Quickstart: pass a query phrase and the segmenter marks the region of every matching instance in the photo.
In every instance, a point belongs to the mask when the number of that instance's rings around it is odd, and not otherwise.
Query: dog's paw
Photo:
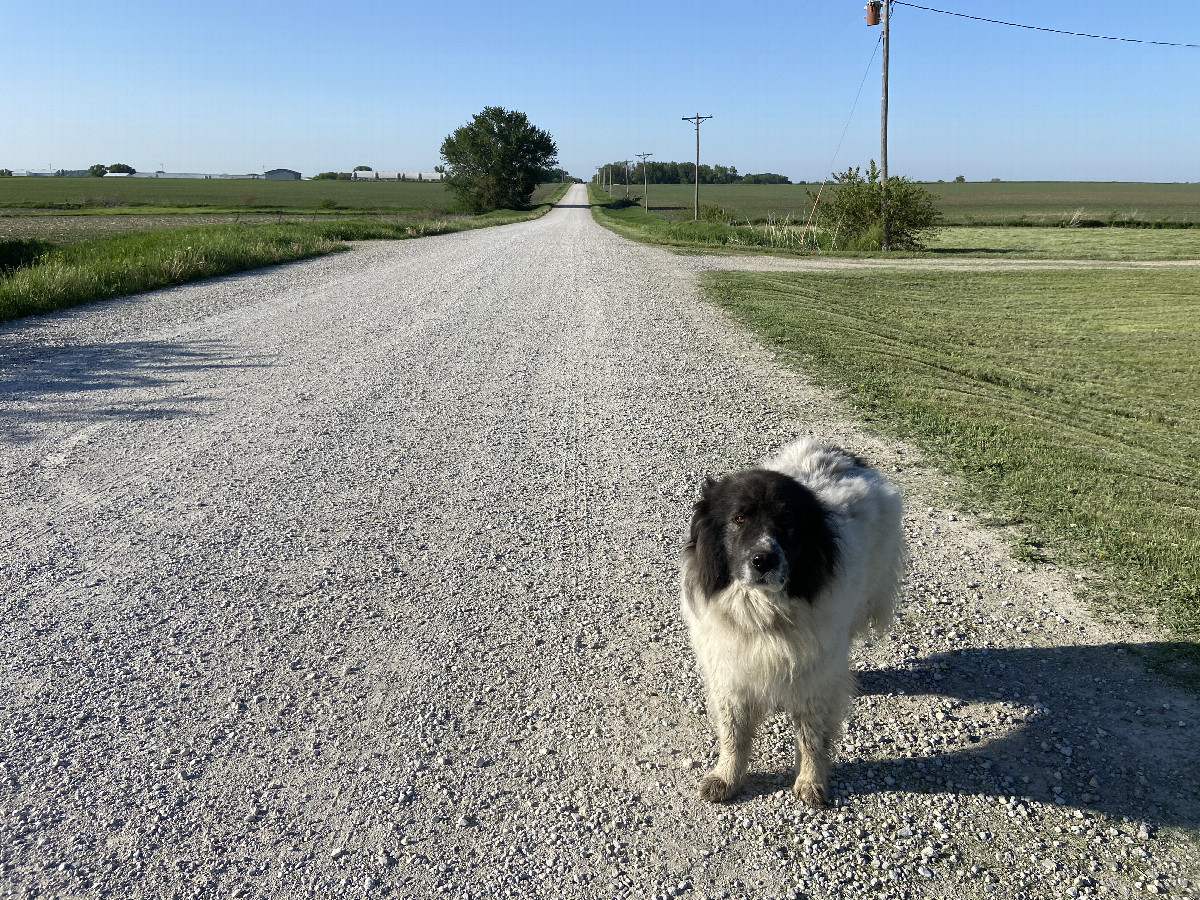
[[[731,784],[714,772],[709,772],[699,781],[699,793],[702,799],[715,803],[726,802],[734,796],[737,790],[737,786]]]
[[[828,803],[828,793],[824,784],[797,779],[793,787],[793,792],[797,798],[812,808],[819,809],[825,807]]]

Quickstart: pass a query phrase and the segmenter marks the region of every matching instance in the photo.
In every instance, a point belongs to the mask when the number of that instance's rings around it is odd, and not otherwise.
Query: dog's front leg
[[[793,794],[812,808],[823,808],[828,802],[827,782],[832,752],[832,737],[822,717],[793,714],[792,719],[796,740],[796,777],[793,787]]]
[[[733,798],[740,788],[747,772],[754,733],[758,723],[756,711],[747,703],[729,698],[712,701],[713,717],[718,734],[719,758],[716,766],[699,781],[699,793],[703,799],[713,802],[724,802]]]

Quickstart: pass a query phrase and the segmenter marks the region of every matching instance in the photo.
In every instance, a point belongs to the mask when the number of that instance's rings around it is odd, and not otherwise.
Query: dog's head
[[[756,469],[732,473],[718,480],[707,479],[694,510],[686,553],[690,554],[699,588],[705,596],[712,596],[735,582],[754,588],[782,592],[788,596],[812,601],[830,576],[836,562],[836,543],[831,521],[813,493],[796,480],[777,472]]]

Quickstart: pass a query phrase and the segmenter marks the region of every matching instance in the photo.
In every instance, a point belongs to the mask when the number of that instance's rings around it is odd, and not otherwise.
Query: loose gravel
[[[530,223],[413,241],[364,245],[349,253],[24,320],[0,328],[0,597],[0,897],[757,897],[1123,897],[1141,893],[1194,896],[1200,875],[1195,698],[1148,671],[1139,647],[1156,636],[1086,618],[1074,593],[1086,574],[1014,562],[1001,536],[949,504],[937,462],[857,428],[832,398],[786,370],[697,296],[693,261],[622,240],[594,225],[576,187],[559,210]],[[782,719],[765,725],[745,793],[726,807],[699,802],[694,784],[715,753],[677,605],[677,554],[700,479],[751,463],[789,439],[809,432],[866,453],[905,489],[912,570],[896,627],[855,655],[861,688],[833,776],[834,807],[811,812],[788,794],[789,734]]]

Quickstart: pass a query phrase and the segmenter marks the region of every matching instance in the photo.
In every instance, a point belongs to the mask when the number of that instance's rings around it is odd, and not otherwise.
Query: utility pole
[[[646,160],[654,154],[648,153],[634,154],[642,161],[644,178],[644,207],[647,213],[648,211],[648,168]]]
[[[625,196],[627,200],[630,195],[630,160],[625,160],[625,189],[626,187]]]
[[[595,181],[598,188],[601,186],[601,176],[602,166],[596,166],[596,172]]]
[[[884,0],[882,10],[882,79],[881,122],[881,198],[882,232],[881,249],[885,252],[890,251],[890,240],[891,234],[887,192],[888,172],[887,144],[888,124],[888,81],[889,59],[889,11],[892,0]]]
[[[700,125],[702,121],[713,118],[710,116],[701,116],[698,114],[693,117],[682,117],[682,120],[695,123],[696,136],[696,157],[695,180],[694,211],[694,220],[698,221],[699,166],[700,153],[699,152],[699,139]]]

